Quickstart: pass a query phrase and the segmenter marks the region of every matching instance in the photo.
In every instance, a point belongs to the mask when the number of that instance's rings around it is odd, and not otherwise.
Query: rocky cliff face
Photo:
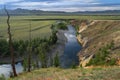
[[[84,21],[83,23],[82,21],[79,27],[78,33],[79,33],[77,36],[78,41],[82,44],[82,47],[85,47],[88,41],[88,37],[86,36],[87,37],[83,37],[81,33],[85,31],[89,26],[89,24],[86,24],[88,23]]]
[[[96,54],[99,49],[112,41],[114,41],[115,47],[114,45],[114,49],[111,51],[111,55],[109,56],[116,58],[120,58],[120,21],[99,21],[95,20],[95,21],[85,22],[81,23],[79,29],[79,35],[77,37],[78,41],[82,44],[83,48],[79,53],[78,55],[79,57],[80,63],[81,65],[84,64],[83,67],[84,65],[85,67],[86,59],[88,63],[89,61],[92,57],[90,56]]]

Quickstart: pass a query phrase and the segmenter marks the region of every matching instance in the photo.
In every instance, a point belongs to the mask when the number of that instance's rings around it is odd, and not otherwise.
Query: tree
[[[53,61],[52,54],[50,54],[50,66],[53,66]]]
[[[57,26],[58,29],[60,29],[64,30],[68,29],[66,24],[62,22],[63,23],[59,23]]]
[[[27,71],[27,61],[28,63],[26,56],[25,56],[23,61],[23,65],[24,71]]]
[[[31,21],[30,23],[29,26],[30,24],[29,36],[29,46],[28,59],[28,72],[32,71],[31,70],[31,54],[32,50],[31,43]]]
[[[47,46],[46,42],[44,42],[40,44],[38,48],[39,57],[40,59],[42,68],[46,68],[47,66]]]
[[[35,68],[39,68],[39,61],[38,57],[39,57],[38,53],[39,53],[37,48],[34,49],[34,53],[36,56],[36,63]]]
[[[87,64],[88,66],[91,65],[113,65],[117,62],[116,61],[115,59],[110,57],[109,55],[110,53],[110,49],[111,51],[113,47],[114,49],[114,42],[113,41],[109,44],[108,44],[105,46],[99,49],[99,50],[95,55],[95,57],[91,59],[89,63]],[[109,58],[109,59],[108,60],[108,58]]]
[[[10,16],[5,6],[4,9],[7,14],[7,18],[8,16],[7,20],[8,30],[9,42],[9,48],[11,55],[11,63],[14,77],[17,76],[16,69],[15,68],[15,64],[14,51],[13,46],[11,33],[11,29],[9,28],[11,28],[9,20],[10,20]]]
[[[54,66],[57,67],[60,65],[58,54],[58,52],[54,58]]]

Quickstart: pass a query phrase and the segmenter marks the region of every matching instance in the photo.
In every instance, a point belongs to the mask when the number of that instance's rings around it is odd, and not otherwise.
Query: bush
[[[58,54],[56,54],[56,56],[54,58],[54,66],[57,67],[60,65],[59,60]]]
[[[24,71],[27,71],[28,63],[28,61],[26,57],[24,57],[23,64]]]
[[[57,31],[52,31],[52,34],[49,39],[49,43],[51,44],[55,44],[57,41],[57,36],[56,35]]]
[[[113,58],[109,61],[108,60],[108,65],[115,65],[116,64],[116,60],[117,59]]]
[[[46,45],[48,45],[44,42],[45,43],[40,44],[38,48],[38,52],[41,63],[42,68],[46,68],[47,66],[47,50]]]
[[[76,69],[77,67],[75,63],[73,62],[71,66],[72,69]]]
[[[6,80],[4,75],[1,75],[0,78],[0,80]]]
[[[0,39],[0,54],[1,52],[0,57],[1,55],[4,56],[10,56],[9,51],[9,45],[7,41],[3,39]]]
[[[58,29],[63,29],[64,30],[68,29],[65,23],[59,23],[57,26]]]
[[[111,50],[114,46],[113,40],[110,44],[108,44],[104,47],[99,49],[99,50],[96,54],[94,58],[93,57],[87,65],[89,66],[90,65],[115,65],[116,61],[117,60],[113,59],[107,60],[107,56],[108,58],[110,53],[110,48]]]

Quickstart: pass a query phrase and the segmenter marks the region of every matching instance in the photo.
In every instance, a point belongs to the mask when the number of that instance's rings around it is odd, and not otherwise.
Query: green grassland
[[[34,16],[15,16],[11,18],[16,19],[21,19],[19,18],[24,19],[82,19],[95,20],[120,20],[120,15],[76,15],[78,16],[72,15],[62,15],[58,16],[60,15],[56,15],[52,16],[54,15],[50,16],[49,15],[47,16],[42,15],[44,16],[36,16],[32,15]]]
[[[25,72],[27,73],[23,73],[19,75],[19,76],[15,78],[11,78],[10,80],[119,80],[120,78],[120,67],[97,67],[95,68],[89,68],[83,69],[85,68],[70,69],[53,68],[48,68],[42,69],[42,68],[38,70],[35,70],[29,73]]]
[[[49,37],[51,34],[51,29],[50,28],[51,24],[52,24],[56,21],[31,21],[23,20],[24,17],[27,19],[27,17],[25,16],[23,17],[17,17],[13,16],[15,17],[12,16],[10,20],[11,30],[13,39],[17,40],[21,39],[25,40],[23,39],[28,39],[29,37],[30,23],[31,25],[31,30],[32,38],[39,37],[43,38],[44,37]],[[7,32],[7,28],[6,17],[2,17],[1,19],[0,17],[0,34],[1,38],[7,38],[8,37]]]
[[[87,16],[83,15],[79,16],[58,16],[54,15],[56,16],[11,16],[10,22],[11,26],[11,28],[13,39],[17,40],[21,39],[26,40],[24,39],[28,39],[29,33],[30,22],[31,22],[32,32],[32,38],[39,37],[43,38],[45,37],[49,37],[51,35],[51,31],[50,28],[51,24],[55,23],[56,20],[46,20],[49,19],[81,19],[96,20],[119,20],[120,18],[120,16],[96,16],[98,15],[94,16],[96,15],[92,16],[93,15],[89,16],[91,15]],[[6,39],[8,37],[7,32],[7,26],[6,21],[7,17],[3,16],[0,16],[0,38],[2,38]],[[42,20],[43,19],[45,20]]]

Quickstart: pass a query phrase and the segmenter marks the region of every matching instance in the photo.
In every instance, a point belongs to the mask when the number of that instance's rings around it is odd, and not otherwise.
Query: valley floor
[[[69,69],[53,68],[47,68],[43,69],[35,70],[29,73],[25,72],[27,73],[23,73],[18,76],[19,77],[8,79],[11,80],[120,80],[120,67],[115,66],[113,67],[100,67],[88,68],[82,69],[84,68]]]

